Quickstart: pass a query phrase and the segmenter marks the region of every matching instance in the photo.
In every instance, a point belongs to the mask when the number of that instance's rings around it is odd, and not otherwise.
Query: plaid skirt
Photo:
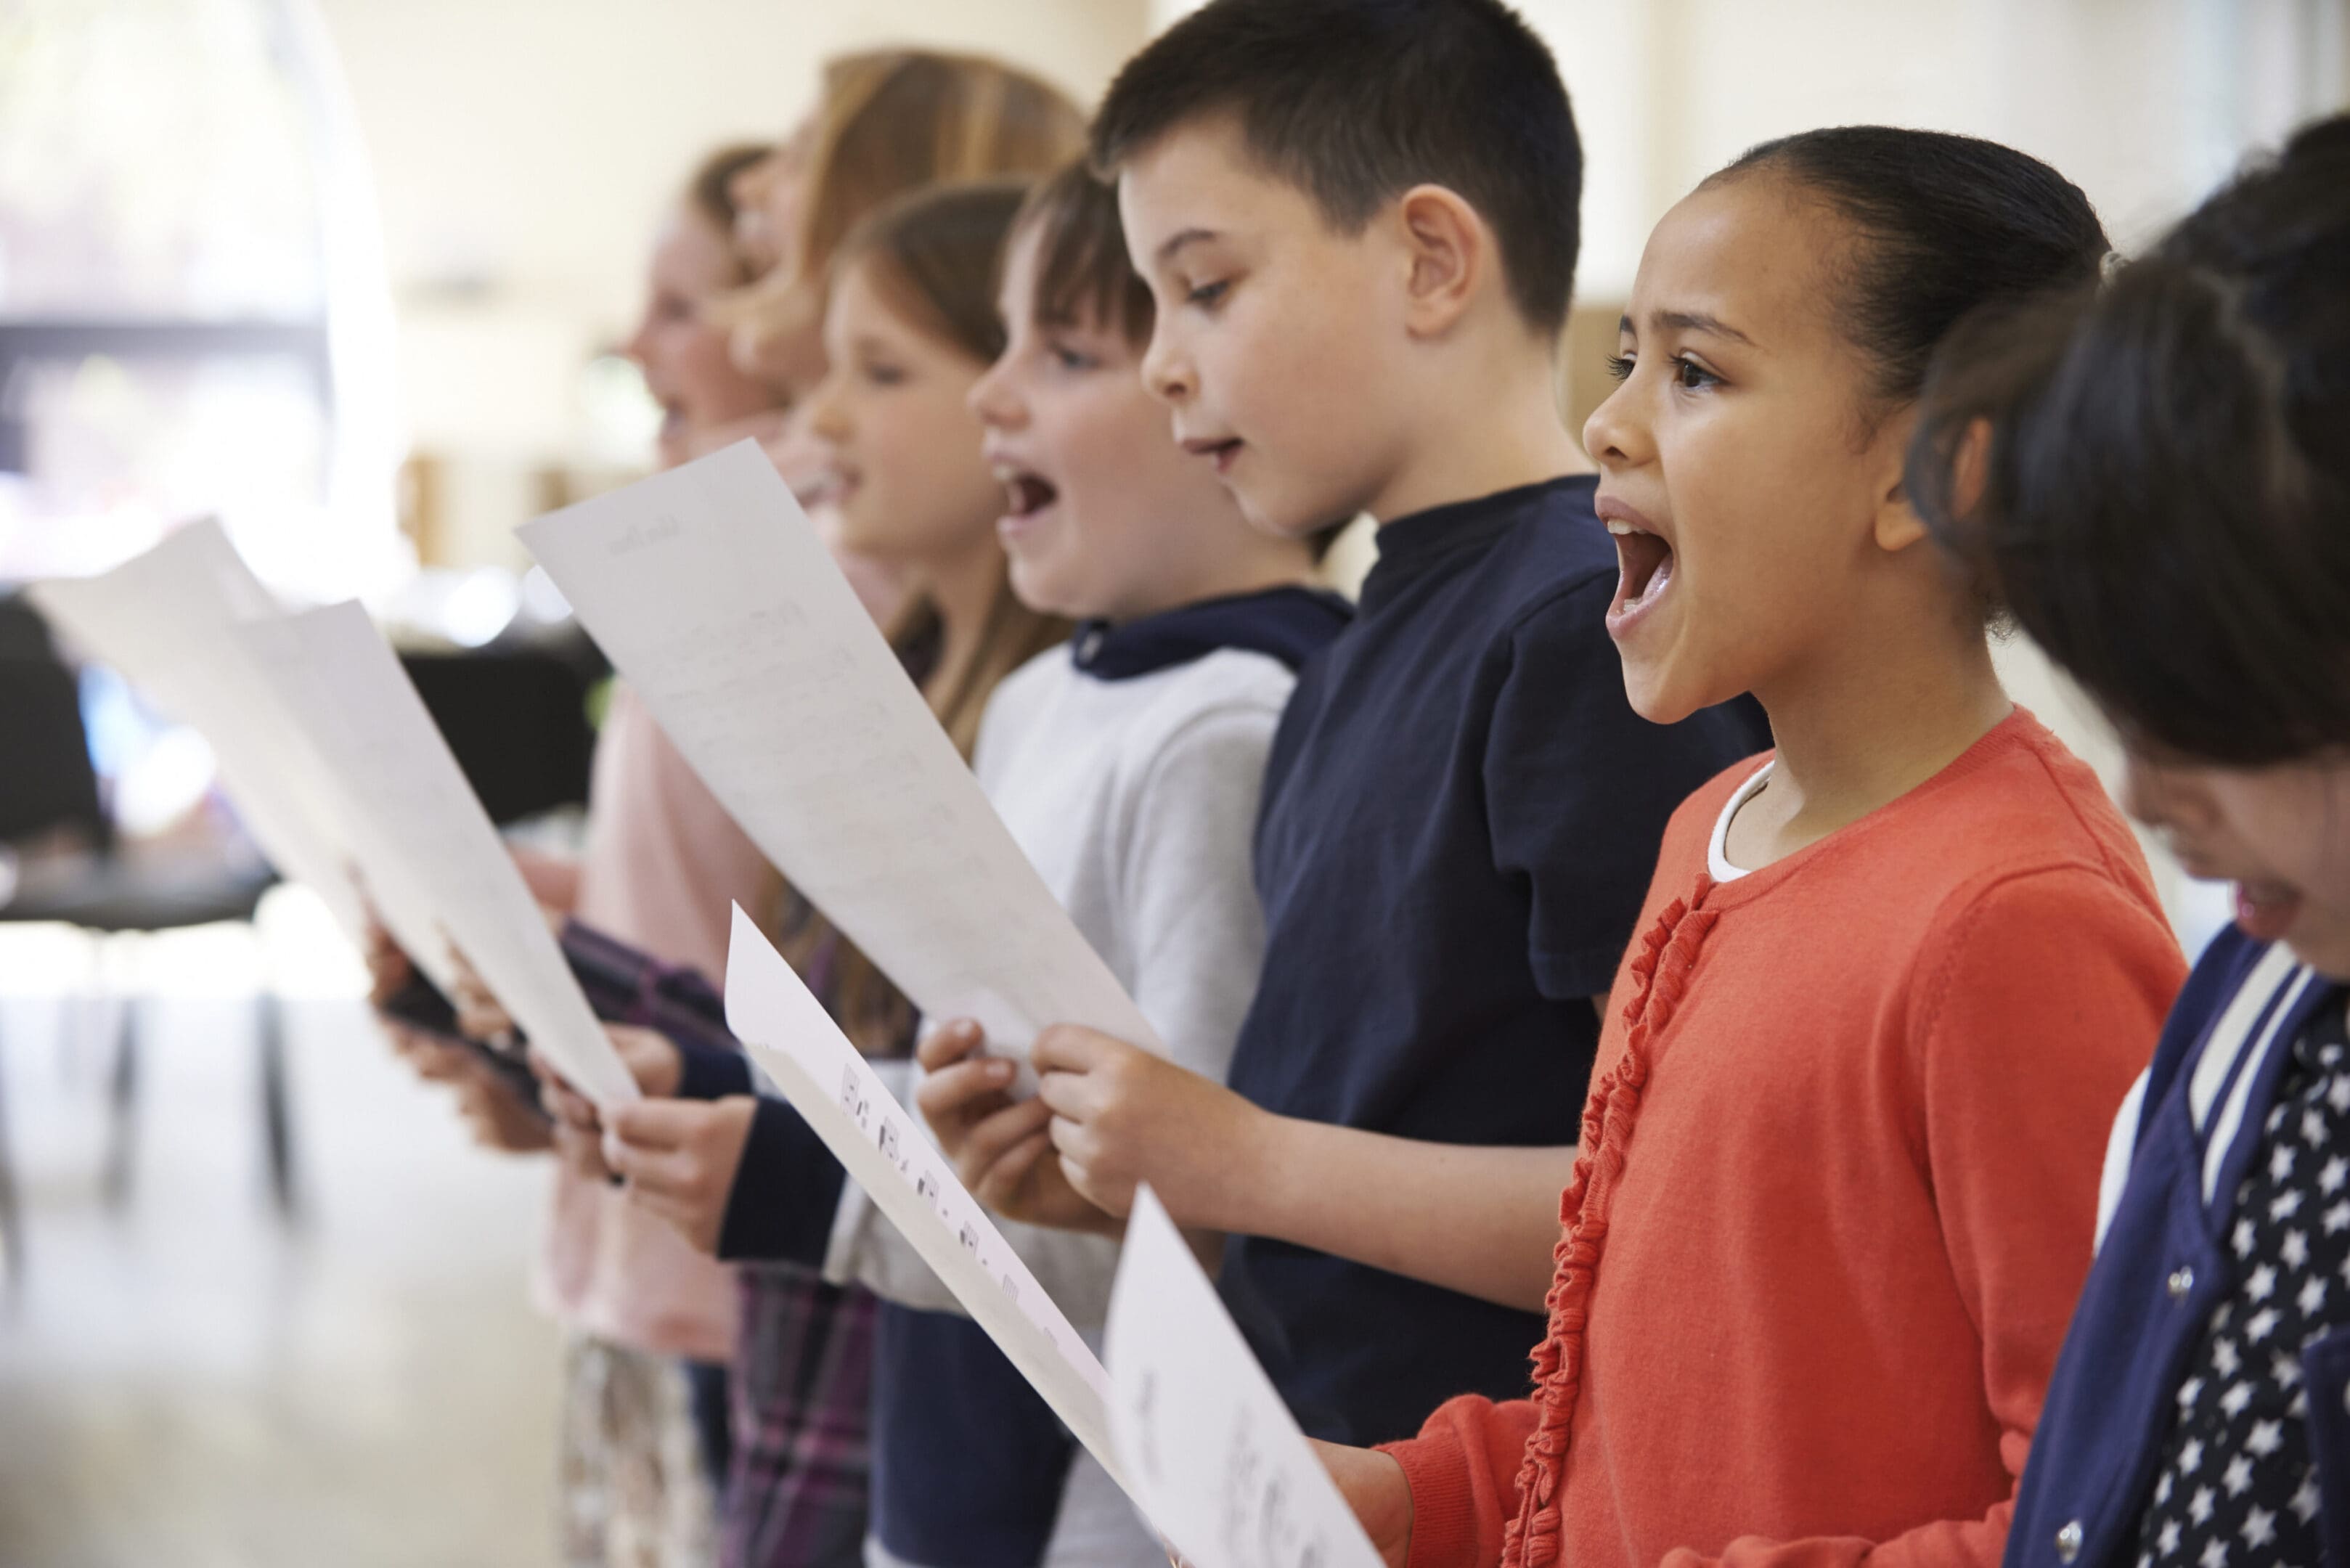
[[[872,1460],[870,1428],[875,1299],[862,1289],[833,1286],[805,1268],[775,1264],[739,1267],[742,1314],[733,1372],[733,1454],[721,1528],[723,1568],[860,1568]]]

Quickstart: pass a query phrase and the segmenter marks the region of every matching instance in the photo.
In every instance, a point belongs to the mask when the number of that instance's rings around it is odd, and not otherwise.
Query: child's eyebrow
[[[1179,251],[1194,243],[1211,241],[1221,237],[1216,232],[1206,228],[1194,226],[1179,231],[1161,244],[1154,254],[1154,260],[1161,265],[1169,262]]]
[[[1652,314],[1650,320],[1657,327],[1704,333],[1753,347],[1753,340],[1745,334],[1707,313],[1684,311],[1665,311]],[[1619,318],[1619,334],[1635,334],[1635,326],[1630,316],[1627,314]]]

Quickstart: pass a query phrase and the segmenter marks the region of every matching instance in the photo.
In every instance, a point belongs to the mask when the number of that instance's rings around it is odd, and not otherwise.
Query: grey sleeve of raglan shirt
[[[1124,943],[1131,960],[1131,994],[1175,1064],[1222,1083],[1241,1025],[1254,993],[1264,947],[1263,922],[1253,877],[1253,844],[1257,804],[1277,712],[1253,704],[1227,703],[1188,717],[1152,753],[1128,793],[1128,807],[1116,815],[1117,841],[1098,846],[1113,859]],[[1110,1239],[1001,1221],[1003,1231],[1045,1290],[1080,1330],[1093,1330],[1105,1319],[1119,1248]]]
[[[1265,945],[1264,920],[1253,877],[1253,837],[1265,764],[1279,714],[1272,706],[1233,703],[1192,716],[1158,750],[1127,815],[1119,872],[1134,966],[1134,1001],[1153,1024],[1175,1064],[1221,1083],[1225,1079],[1238,1033],[1254,996]]]
[[[1264,767],[1280,713],[1271,701],[1232,701],[1187,717],[1153,751],[1130,781],[1128,807],[1111,815],[1116,836],[1092,847],[1113,863],[1126,944],[1132,956],[1132,996],[1177,1064],[1222,1083],[1256,986],[1266,939],[1252,867],[1253,835]],[[996,1216],[1001,1231],[1073,1324],[1083,1331],[1097,1328],[1105,1316],[1118,1247],[1107,1238],[1024,1224]],[[857,1280],[886,1298],[923,1310],[962,1310],[893,1229],[846,1193],[827,1277]]]

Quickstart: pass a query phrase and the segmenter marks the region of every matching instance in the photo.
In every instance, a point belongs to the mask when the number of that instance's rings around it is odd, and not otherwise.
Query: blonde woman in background
[[[1050,170],[1083,128],[1070,99],[1040,79],[982,57],[888,48],[837,57],[823,67],[820,107],[763,158],[743,167],[733,180],[736,248],[755,264],[758,281],[712,306],[712,317],[732,326],[733,358],[745,372],[776,388],[795,411],[763,444],[808,511],[869,611],[887,628],[903,603],[903,591],[876,562],[838,549],[839,519],[824,496],[825,457],[797,411],[827,369],[821,335],[831,257],[858,222],[889,200],[929,184]]]

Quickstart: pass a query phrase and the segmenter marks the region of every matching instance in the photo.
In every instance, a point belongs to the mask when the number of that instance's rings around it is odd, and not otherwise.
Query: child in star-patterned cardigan
[[[2305,129],[2274,160],[2256,165],[2104,286],[1978,331],[1929,398],[1920,454],[1967,462],[1921,462],[1918,487],[1956,542],[1999,582],[2017,618],[2110,715],[2131,745],[2129,802],[2198,875],[2238,883],[2237,922],[2204,953],[2112,1136],[2101,1211],[2101,1249],[2062,1353],[2020,1496],[2007,1560],[2017,1568],[2350,1562],[2350,116]]]

